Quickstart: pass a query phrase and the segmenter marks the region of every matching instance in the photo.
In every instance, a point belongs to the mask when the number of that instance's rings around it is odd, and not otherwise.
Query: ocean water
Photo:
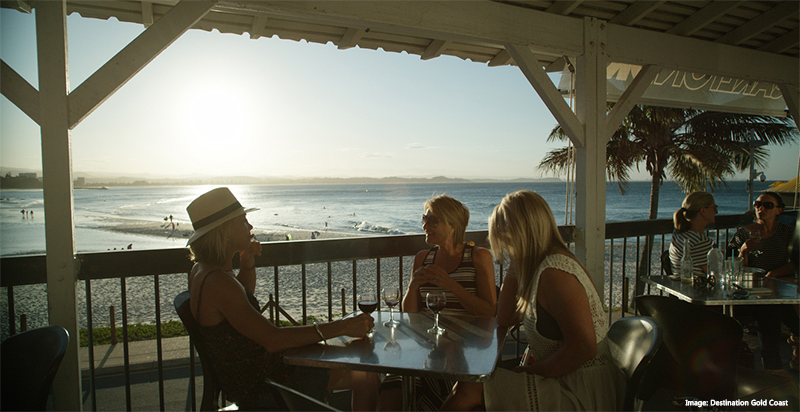
[[[535,190],[548,201],[559,225],[566,223],[566,184],[559,182],[531,183],[372,184],[244,185],[229,186],[245,207],[256,207],[261,210],[248,214],[248,219],[256,229],[268,231],[321,230],[364,235],[421,233],[420,218],[425,200],[436,194],[447,194],[460,200],[469,207],[471,214],[468,230],[486,230],[489,215],[505,194],[521,189]],[[144,187],[112,187],[107,190],[74,190],[74,212],[77,252],[103,251],[132,245],[137,249],[184,247],[186,238],[127,234],[106,230],[110,226],[143,221],[166,224],[164,219],[170,215],[179,226],[188,227],[190,223],[185,208],[190,201],[211,188],[202,186],[148,186]],[[0,256],[45,252],[44,224],[46,220],[41,190],[1,190],[0,195]],[[639,220],[647,220],[650,191],[650,182],[631,182],[626,195],[621,195],[615,183],[608,183],[606,213],[608,222]],[[744,182],[732,182],[714,193],[721,214],[740,213],[747,209],[748,197]],[[685,196],[677,185],[668,181],[661,188],[658,218],[670,218]],[[755,190],[765,190],[768,183],[757,183]],[[21,210],[33,211],[27,217]]]
[[[468,230],[486,230],[488,218],[496,204],[508,193],[521,189],[535,190],[548,201],[559,225],[565,222],[566,184],[555,182],[541,183],[494,183],[349,185],[243,185],[230,187],[244,206],[261,208],[247,217],[257,231],[298,231],[325,230],[352,235],[385,235],[422,233],[420,219],[425,200],[436,194],[447,194],[460,200],[469,207],[471,214]],[[170,215],[179,227],[190,225],[185,209],[190,200],[212,188],[197,186],[153,186],[149,187],[112,187],[107,190],[75,190],[74,208],[76,248],[80,252],[101,251],[124,248],[131,244],[136,249],[185,247],[186,238],[164,234],[157,236],[131,234],[108,230],[111,226],[142,222],[166,226]],[[44,214],[41,190],[2,190],[0,194],[0,254],[5,256],[38,253],[45,251]],[[109,306],[116,306],[118,323],[122,304],[127,305],[129,323],[151,323],[155,321],[154,282],[153,277],[129,278],[126,283],[127,301],[121,302],[121,286],[119,278],[92,281],[92,321],[97,327],[109,323]],[[607,222],[645,220],[648,214],[650,182],[632,182],[626,195],[621,195],[615,184],[609,184],[607,190]],[[32,285],[13,289],[17,316],[24,313],[31,328],[47,324],[46,285]],[[327,264],[306,265],[308,315],[327,314]],[[301,315],[301,270],[300,266],[280,268],[280,305],[298,320]],[[731,182],[728,187],[717,190],[715,196],[721,214],[735,214],[747,210],[748,197],[744,182]],[[160,277],[162,321],[178,319],[171,306],[173,297],[187,287],[185,273]],[[352,307],[352,264],[348,262],[333,262],[333,313],[342,312],[338,291],[344,288],[348,307]],[[658,218],[670,218],[685,196],[674,183],[666,182],[661,190]],[[358,263],[357,288],[374,287],[377,270],[374,260]],[[260,268],[256,295],[264,302],[275,288],[272,268]],[[383,259],[380,270],[382,285],[398,284],[398,260]],[[617,307],[621,301],[621,281],[617,276],[609,294],[608,262],[603,300]],[[0,293],[0,338],[7,336],[9,319],[7,293]],[[78,288],[80,326],[85,327],[87,323],[84,283],[80,281]],[[622,273],[621,246],[615,245],[614,273]],[[403,261],[404,283],[408,282],[414,258],[409,256]],[[632,280],[635,272],[635,261],[625,262],[625,275]],[[635,256],[635,244],[629,244],[629,256]],[[769,185],[761,182],[754,189],[763,191]],[[34,212],[25,216],[21,210]]]

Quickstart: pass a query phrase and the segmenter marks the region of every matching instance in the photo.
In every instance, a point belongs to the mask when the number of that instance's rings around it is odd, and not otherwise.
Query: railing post
[[[346,292],[345,288],[342,288],[341,291],[341,298],[342,312],[342,316],[344,316],[347,314],[346,307]]]
[[[26,314],[21,314],[20,317],[20,332],[25,332],[27,329],[27,318]]]
[[[115,308],[112,304],[112,306],[109,306],[109,312],[110,330],[110,334],[111,344],[116,345],[118,342],[116,333],[115,316]]]

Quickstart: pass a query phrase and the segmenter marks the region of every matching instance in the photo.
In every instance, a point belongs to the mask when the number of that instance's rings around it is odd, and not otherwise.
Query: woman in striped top
[[[464,237],[469,218],[469,209],[451,196],[440,195],[426,201],[422,221],[427,243],[435,246],[433,248],[420,251],[415,258],[412,278],[402,302],[402,311],[419,313],[425,306],[425,299],[428,292],[445,292],[447,301],[443,314],[467,314],[477,316],[494,317],[496,308],[496,291],[494,267],[491,253],[488,249],[477,247],[471,242],[465,242]],[[476,383],[449,381],[425,378],[417,380],[417,405],[424,410],[468,410],[482,402],[482,384]],[[389,410],[399,410],[397,403],[401,395],[399,387],[390,376],[383,382],[378,409]]]
[[[707,254],[712,246],[712,242],[707,236],[705,229],[707,225],[715,222],[715,216],[717,212],[717,207],[712,195],[702,190],[688,195],[684,200],[681,208],[675,212],[673,220],[675,228],[670,245],[669,253],[673,271],[676,274],[680,273],[680,264],[683,257],[685,241],[688,239],[693,266],[695,275],[705,274],[707,270]]]

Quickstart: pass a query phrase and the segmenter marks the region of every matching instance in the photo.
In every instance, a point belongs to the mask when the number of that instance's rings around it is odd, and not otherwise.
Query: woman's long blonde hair
[[[505,196],[500,204],[496,206],[489,220],[489,239],[494,256],[502,262],[508,260],[513,264],[518,279],[517,302],[518,310],[525,311],[533,286],[538,268],[547,255],[561,250],[572,256],[559,232],[555,219],[547,202],[538,194],[524,189]]]

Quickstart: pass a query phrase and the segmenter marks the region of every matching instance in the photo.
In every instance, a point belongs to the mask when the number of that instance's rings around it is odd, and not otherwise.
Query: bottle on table
[[[722,253],[715,243],[707,254],[708,274],[708,286],[714,286],[719,281],[723,281],[724,258]]]
[[[688,238],[684,240],[683,253],[680,262],[680,277],[682,283],[692,283],[693,279],[693,264],[691,256],[691,252],[689,240]]]

